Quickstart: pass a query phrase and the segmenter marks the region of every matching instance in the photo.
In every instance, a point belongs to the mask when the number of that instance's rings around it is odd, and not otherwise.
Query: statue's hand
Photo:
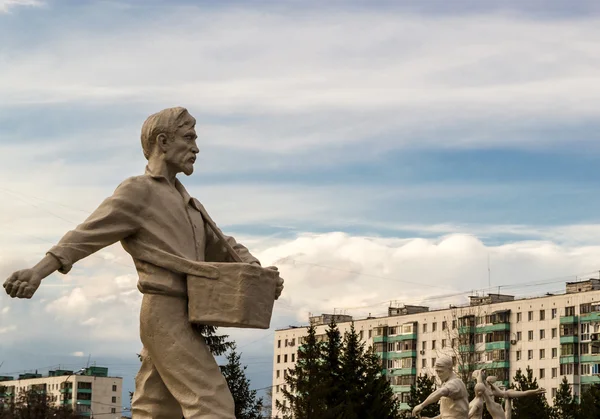
[[[545,388],[538,388],[537,390],[536,388],[536,393],[538,394],[542,394],[546,393],[546,392]]]
[[[421,414],[420,414],[423,409],[423,407],[420,403],[419,405],[415,406],[412,412],[412,415],[416,417],[421,417]]]
[[[7,279],[3,285],[7,293],[13,298],[31,298],[39,287],[42,280],[42,276],[32,269],[24,269],[26,270],[21,270],[14,273]]]
[[[284,280],[280,277],[278,277],[276,286],[275,299],[276,301],[280,296],[284,287],[283,284],[284,284]],[[274,266],[270,266],[265,269],[275,270],[273,271],[278,271],[278,268]]]

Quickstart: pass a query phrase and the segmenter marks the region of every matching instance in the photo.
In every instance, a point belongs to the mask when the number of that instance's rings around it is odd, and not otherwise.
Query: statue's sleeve
[[[58,243],[47,252],[58,260],[61,265],[58,271],[66,275],[71,269],[73,264],[103,248],[122,240],[135,233],[141,226],[147,193],[142,181],[136,178],[130,178],[119,185],[112,196],[104,200],[98,208],[82,223],[73,230],[66,233]]]

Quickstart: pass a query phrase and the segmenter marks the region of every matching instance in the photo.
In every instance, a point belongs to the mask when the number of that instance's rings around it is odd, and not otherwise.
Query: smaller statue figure
[[[434,368],[437,376],[442,381],[442,386],[431,394],[424,402],[414,407],[412,414],[417,417],[421,417],[419,413],[427,406],[434,403],[440,402],[440,414],[432,419],[468,419],[469,409],[468,393],[465,385],[461,379],[457,377],[453,370],[453,362],[451,357],[445,356],[436,361]]]
[[[502,390],[495,385],[496,377],[491,376],[487,377],[484,370],[475,370],[472,376],[477,382],[475,389],[475,397],[469,405],[469,419],[481,419],[482,417],[484,404],[493,419],[511,419],[512,413],[512,399],[517,398],[537,395],[545,393],[545,389],[541,388],[533,390],[521,391],[509,389]],[[505,410],[500,404],[495,401],[494,397],[504,398],[505,402]]]

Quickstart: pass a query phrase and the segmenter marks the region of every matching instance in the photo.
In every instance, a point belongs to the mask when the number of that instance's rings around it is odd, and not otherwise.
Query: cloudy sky
[[[145,165],[139,142],[140,126],[147,115],[168,106],[186,106],[198,121],[200,154],[195,175],[183,180],[191,193],[202,201],[220,226],[249,247],[265,263],[278,264],[287,284],[268,331],[228,331],[238,343],[255,389],[270,385],[273,329],[306,322],[308,314],[343,310],[357,317],[384,313],[390,300],[440,307],[464,301],[469,293],[493,290],[525,297],[564,289],[564,281],[590,277],[600,270],[599,130],[600,126],[600,5],[595,1],[327,1],[162,1],[0,0],[0,175],[4,180],[0,185],[0,273],[5,279],[13,270],[32,266],[68,230],[80,223],[126,177],[142,173]],[[77,264],[69,275],[51,275],[31,302],[0,297],[0,375],[61,365],[75,369],[95,361],[124,377],[126,388],[132,388],[140,346],[137,326],[140,297],[134,267],[117,244]]]

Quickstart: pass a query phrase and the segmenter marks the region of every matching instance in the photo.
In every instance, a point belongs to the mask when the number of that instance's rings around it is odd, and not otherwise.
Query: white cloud
[[[8,13],[12,7],[13,8],[20,6],[35,6],[37,7],[42,6],[45,2],[38,0],[0,0],[0,13]]]
[[[465,303],[467,295],[472,291],[488,289],[488,255],[491,268],[491,289],[518,296],[564,290],[564,282],[576,279],[576,275],[596,275],[600,267],[596,256],[600,249],[600,245],[571,247],[549,242],[529,241],[487,247],[476,236],[456,234],[436,239],[387,239],[355,237],[340,233],[321,235],[308,235],[260,252],[263,262],[278,265],[286,282],[286,288],[279,308],[287,311],[294,310],[297,321],[305,321],[308,312],[330,312],[335,309],[348,309],[350,314],[365,316],[370,313],[382,315],[389,300],[398,300],[408,304],[425,304],[437,309],[451,303]],[[551,279],[537,288],[525,285]],[[455,295],[449,298],[440,298],[439,295]]]
[[[72,22],[66,24],[63,32],[49,36],[45,43],[16,51],[0,82],[0,90],[5,104],[59,103],[76,102],[112,104],[126,103],[148,113],[167,104],[183,104],[201,115],[206,135],[222,144],[268,151],[287,151],[367,141],[380,146],[429,146],[464,147],[497,145],[514,147],[547,146],[558,140],[550,135],[530,140],[520,135],[502,135],[511,129],[520,132],[542,121],[567,123],[599,116],[600,92],[596,69],[600,63],[592,40],[600,36],[600,24],[597,19],[529,21],[499,14],[483,16],[418,16],[391,11],[331,12],[285,15],[245,10],[187,8],[166,12],[153,23],[123,21],[123,28],[99,33]],[[210,115],[232,115],[239,117],[226,123],[210,121]]]
[[[70,355],[77,357],[82,357],[86,355],[83,352],[79,351],[75,352],[74,352]]]

